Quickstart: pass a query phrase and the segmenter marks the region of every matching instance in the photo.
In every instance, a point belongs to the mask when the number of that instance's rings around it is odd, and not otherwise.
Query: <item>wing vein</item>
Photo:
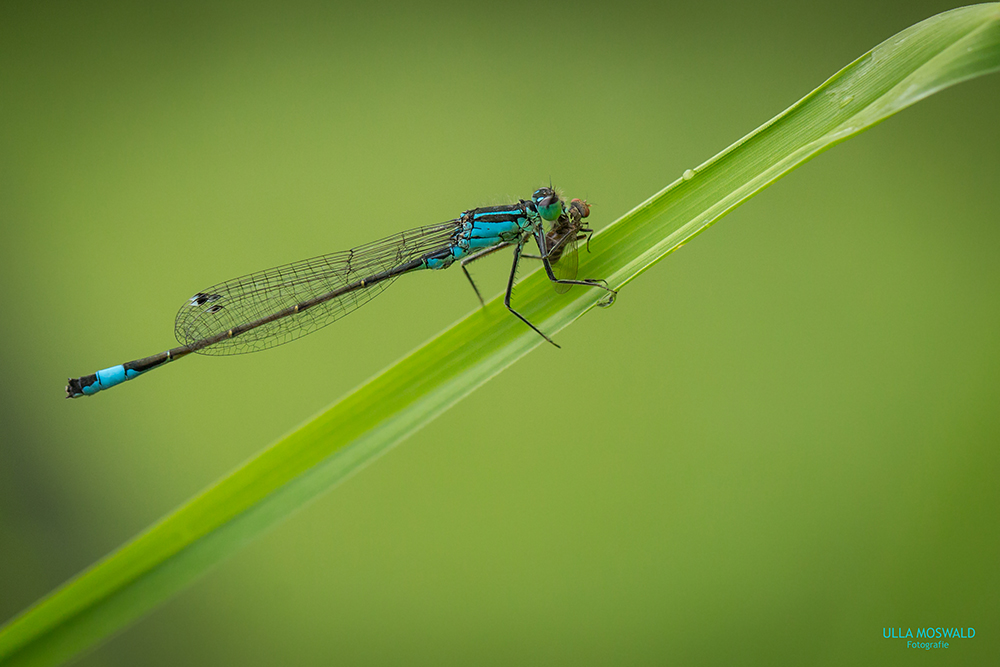
[[[214,285],[195,295],[179,310],[175,322],[175,334],[180,344],[190,345],[336,291],[396,268],[452,243],[461,227],[458,219],[443,223],[412,229],[347,250],[327,254],[249,274]],[[398,276],[391,276],[310,306],[300,311],[259,325],[231,338],[225,338],[197,351],[209,355],[234,355],[263,350],[289,342],[328,325],[362,306],[386,289]]]

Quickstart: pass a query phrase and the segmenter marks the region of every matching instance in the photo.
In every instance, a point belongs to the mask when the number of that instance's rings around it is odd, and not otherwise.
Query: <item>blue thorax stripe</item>
[[[473,223],[472,229],[468,232],[467,237],[474,238],[494,237],[499,235],[517,232],[521,229],[517,219],[498,221],[482,221],[478,220]]]

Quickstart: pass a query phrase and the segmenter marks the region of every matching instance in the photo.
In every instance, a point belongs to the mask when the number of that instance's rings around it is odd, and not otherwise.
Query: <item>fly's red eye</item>
[[[588,203],[584,200],[577,199],[573,199],[570,204],[571,208],[574,208],[578,210],[582,219],[589,216],[590,211],[590,207]]]

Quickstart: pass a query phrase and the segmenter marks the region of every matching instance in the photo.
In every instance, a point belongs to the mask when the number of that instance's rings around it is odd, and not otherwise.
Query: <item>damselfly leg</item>
[[[465,265],[494,253],[512,244],[504,243],[495,247],[484,249],[460,261],[460,265],[464,273],[475,292],[483,308],[485,308],[485,302],[474,280]]]
[[[504,300],[504,304],[508,310],[546,340],[557,348],[561,347],[550,338],[531,322],[517,311],[511,305],[511,299],[516,276],[516,273],[523,245],[523,240],[515,245],[513,261]]]

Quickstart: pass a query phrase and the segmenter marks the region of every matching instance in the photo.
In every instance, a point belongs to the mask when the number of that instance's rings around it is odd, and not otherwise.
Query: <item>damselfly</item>
[[[551,344],[560,347],[510,305],[517,268],[526,242],[534,237],[546,275],[560,289],[582,284],[617,293],[598,280],[576,280],[576,242],[591,232],[581,222],[589,213],[587,202],[572,200],[568,205],[552,188],[540,188],[528,199],[508,205],[475,208],[448,222],[413,229],[358,247],[270,269],[220,283],[195,294],[180,308],[175,321],[175,336],[182,345],[152,356],[135,360],[67,381],[66,394],[69,398],[92,395],[194,352],[209,355],[234,355],[271,348],[316,331],[359,308],[380,293],[401,274],[424,269],[445,269],[458,260],[482,304],[482,298],[465,265],[508,246],[513,246],[513,260],[504,300],[506,308]]]

